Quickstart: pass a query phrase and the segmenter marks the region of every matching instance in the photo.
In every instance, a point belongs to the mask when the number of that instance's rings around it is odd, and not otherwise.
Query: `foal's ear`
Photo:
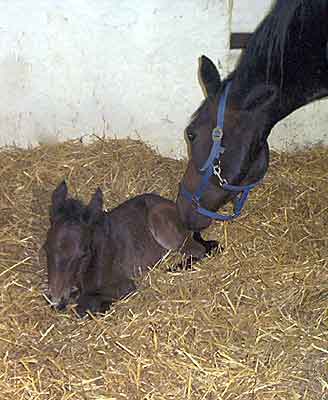
[[[205,88],[206,96],[215,96],[219,90],[221,86],[221,80],[220,75],[216,67],[212,61],[208,58],[202,54],[199,61],[200,65],[199,66],[199,76],[204,90]]]
[[[51,209],[50,213],[51,217],[54,217],[58,211],[63,205],[67,197],[68,190],[67,187],[65,180],[63,180],[52,193],[52,200]]]
[[[278,95],[278,90],[276,86],[269,84],[262,83],[256,86],[250,92],[245,98],[242,104],[242,109],[246,111],[263,111],[267,109],[276,99]]]
[[[88,209],[90,213],[90,222],[92,222],[99,216],[100,216],[103,210],[103,195],[102,190],[98,187],[96,191],[93,195],[88,205]]]

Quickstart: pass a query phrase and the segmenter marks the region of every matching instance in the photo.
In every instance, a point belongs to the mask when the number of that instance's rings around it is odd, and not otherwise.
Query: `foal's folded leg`
[[[91,312],[91,314],[95,314],[102,311],[102,305],[104,301],[103,297],[99,294],[87,293],[83,293],[79,298],[77,304],[76,311],[80,317],[84,317],[86,315],[87,311]]]
[[[102,289],[95,293],[90,292],[82,294],[79,298],[76,311],[80,317],[83,317],[88,311],[93,314],[100,313],[104,313],[110,309],[114,300],[118,300],[128,296],[130,294],[136,290],[136,287],[134,281],[128,278],[124,277],[115,277],[115,278],[106,289]]]
[[[100,313],[104,313],[110,309],[114,300],[116,299],[111,291],[101,289],[97,289],[93,291],[88,291],[82,294],[81,295],[78,300],[77,308],[76,310],[80,317],[83,317],[88,311],[92,314]]]

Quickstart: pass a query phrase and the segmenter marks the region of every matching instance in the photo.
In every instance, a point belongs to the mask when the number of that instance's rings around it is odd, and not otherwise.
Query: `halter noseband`
[[[229,90],[232,82],[230,80],[226,86],[223,94],[220,98],[217,115],[217,125],[212,132],[212,138],[213,142],[209,157],[199,171],[202,176],[201,182],[196,192],[192,193],[189,192],[184,185],[181,185],[181,194],[190,202],[196,205],[196,212],[209,218],[222,221],[229,221],[239,216],[246,202],[250,191],[260,183],[260,180],[254,183],[247,185],[230,185],[221,175],[220,158],[224,151],[222,143],[225,109]],[[209,183],[210,178],[214,175],[218,178],[220,187],[224,190],[232,192],[239,193],[234,200],[234,207],[233,214],[225,215],[210,211],[200,206],[200,201],[205,190]]]

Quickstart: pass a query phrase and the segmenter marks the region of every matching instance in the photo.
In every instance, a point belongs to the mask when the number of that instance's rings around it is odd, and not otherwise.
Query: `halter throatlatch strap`
[[[199,171],[202,176],[201,182],[198,188],[194,193],[190,193],[183,184],[180,187],[180,194],[190,202],[194,204],[198,213],[209,218],[222,221],[229,221],[239,216],[247,200],[250,191],[260,183],[260,181],[247,185],[231,185],[221,176],[220,158],[224,151],[222,143],[225,111],[228,95],[232,81],[228,81],[223,94],[220,98],[217,115],[217,125],[212,132],[212,139],[213,143],[210,152],[209,157]],[[218,178],[220,187],[224,190],[237,193],[237,195],[234,200],[234,209],[233,214],[228,215],[222,214],[208,210],[200,206],[200,200],[209,183],[210,178],[214,175]]]

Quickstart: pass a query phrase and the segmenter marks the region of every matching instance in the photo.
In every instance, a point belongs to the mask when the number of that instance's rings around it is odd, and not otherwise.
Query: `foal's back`
[[[154,207],[165,205],[169,207],[176,207],[172,201],[163,198],[156,194],[150,193],[137,196],[123,203],[105,215],[104,224],[97,229],[95,233],[96,241],[101,244],[103,255],[107,261],[107,269],[121,271],[126,277],[133,278],[144,273],[148,269],[155,265],[166,253],[167,249],[161,246],[155,239],[150,227],[149,220],[149,216]],[[106,230],[106,241],[100,240]]]

